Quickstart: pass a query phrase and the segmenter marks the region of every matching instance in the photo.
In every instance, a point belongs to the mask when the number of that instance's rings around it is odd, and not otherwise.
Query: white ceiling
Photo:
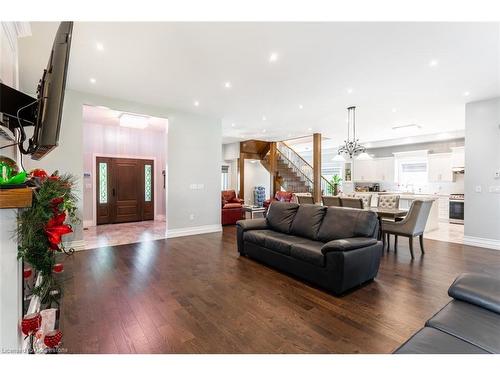
[[[346,106],[357,105],[357,131],[362,142],[374,141],[460,130],[464,128],[464,106],[466,102],[500,95],[500,28],[498,23],[87,23],[77,22],[74,29],[68,88],[160,106],[171,107],[222,118],[224,142],[250,138],[281,139],[319,132],[339,143],[346,137]],[[20,64],[21,88],[27,91],[34,88],[47,61],[57,23],[32,23],[33,36],[20,40]],[[421,129],[392,130],[392,126],[418,123]],[[277,61],[270,64],[269,57],[272,52],[279,54]],[[103,51],[96,49],[96,43],[103,43]],[[232,88],[224,88],[225,81],[231,81]],[[437,66],[428,66],[431,60],[437,61]],[[96,78],[96,83],[92,84],[89,78]]]

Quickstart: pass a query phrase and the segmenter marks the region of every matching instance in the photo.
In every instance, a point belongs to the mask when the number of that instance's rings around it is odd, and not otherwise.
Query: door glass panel
[[[145,201],[148,202],[152,201],[152,166],[146,164],[145,167]]]
[[[108,189],[107,182],[108,178],[107,171],[107,163],[100,162],[99,165],[99,203],[104,204],[108,203]]]

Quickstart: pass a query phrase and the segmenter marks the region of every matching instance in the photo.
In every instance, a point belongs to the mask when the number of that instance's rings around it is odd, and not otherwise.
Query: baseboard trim
[[[83,220],[83,224],[82,222],[84,228],[86,228],[94,226],[93,220]]]
[[[474,246],[492,249],[496,250],[500,250],[500,240],[484,238],[477,237],[471,236],[464,236],[463,243],[466,245]]]
[[[214,225],[208,225],[193,227],[180,228],[170,229],[167,230],[167,238],[173,238],[178,237],[195,235],[202,234],[218,232],[222,232],[222,225],[218,224]]]
[[[76,251],[80,251],[85,250],[85,245],[86,245],[84,240],[75,240],[77,241],[73,241],[65,242],[64,245],[66,249],[70,249],[72,248]]]

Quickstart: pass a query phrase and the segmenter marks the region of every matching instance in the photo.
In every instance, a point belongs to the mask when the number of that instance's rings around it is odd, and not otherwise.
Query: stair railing
[[[298,174],[298,175],[303,176],[306,183],[311,192],[313,188],[314,171],[312,166],[295,151],[283,142],[277,142],[277,150],[284,158],[288,162],[288,166]],[[333,186],[325,177],[321,176],[321,187],[322,195],[333,195]]]

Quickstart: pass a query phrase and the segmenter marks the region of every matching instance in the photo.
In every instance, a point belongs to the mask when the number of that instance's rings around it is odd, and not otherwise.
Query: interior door
[[[96,160],[97,182],[97,225],[104,224],[130,222],[154,219],[154,165],[153,160],[149,160],[125,158],[112,158],[98,157]]]

